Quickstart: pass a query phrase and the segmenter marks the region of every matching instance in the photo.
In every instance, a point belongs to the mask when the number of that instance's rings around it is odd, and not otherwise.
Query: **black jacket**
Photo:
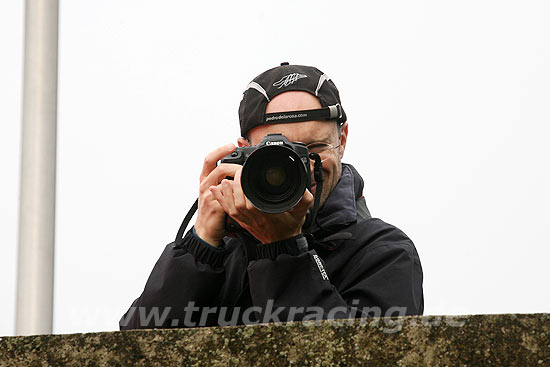
[[[363,180],[352,165],[343,164],[342,176],[318,214],[312,235],[307,235],[307,245],[302,236],[272,244],[260,244],[252,238],[224,238],[224,243],[219,249],[204,243],[189,230],[181,242],[168,244],[154,267],[143,292],[120,321],[121,329],[156,327],[209,326],[259,322],[376,316],[414,315],[423,314],[422,270],[418,254],[412,241],[396,227],[371,217],[362,194]],[[274,318],[268,314],[279,309]]]

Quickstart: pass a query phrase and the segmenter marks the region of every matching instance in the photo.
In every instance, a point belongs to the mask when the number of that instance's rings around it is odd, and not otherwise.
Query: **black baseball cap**
[[[291,65],[286,61],[279,66],[265,71],[248,84],[239,107],[239,116],[241,133],[243,137],[252,129],[259,125],[317,120],[329,120],[336,121],[341,125],[347,120],[346,115],[341,105],[339,93],[335,85],[328,76],[315,67],[298,65]],[[307,91],[318,98],[323,108],[311,110],[293,111],[288,111],[269,114],[265,113],[266,107],[269,101],[276,96],[287,91]]]

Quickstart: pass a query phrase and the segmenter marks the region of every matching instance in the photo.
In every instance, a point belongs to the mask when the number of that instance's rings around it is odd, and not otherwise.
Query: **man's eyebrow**
[[[316,144],[332,144],[328,142],[331,140],[328,138],[323,138],[325,139],[311,140],[308,142],[303,142],[307,145]]]

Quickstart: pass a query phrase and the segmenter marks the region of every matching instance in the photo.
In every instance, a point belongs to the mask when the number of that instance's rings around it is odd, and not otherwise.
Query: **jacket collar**
[[[362,195],[364,184],[363,180],[359,174],[352,165],[343,163],[341,176],[337,184],[319,211],[314,225],[313,232],[317,232],[320,228],[327,229],[332,229],[351,224],[357,221],[357,211],[356,202]]]

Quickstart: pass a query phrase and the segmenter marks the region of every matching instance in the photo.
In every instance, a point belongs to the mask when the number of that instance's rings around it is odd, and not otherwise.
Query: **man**
[[[318,154],[322,163],[322,190],[317,194],[318,183],[312,178],[311,192],[306,190],[298,204],[284,213],[270,214],[258,210],[244,194],[241,185],[241,164],[216,163],[236,149],[232,144],[217,148],[206,156],[200,177],[198,215],[195,224],[183,238],[168,245],[153,269],[143,292],[120,321],[121,329],[149,327],[181,327],[247,324],[261,322],[309,320],[374,316],[388,316],[396,311],[401,315],[423,314],[422,271],[419,258],[413,243],[403,232],[379,219],[371,218],[363,196],[363,179],[352,166],[341,162],[347,142],[348,126],[336,86],[328,77],[316,68],[284,63],[259,75],[246,89],[239,110],[241,134],[237,144],[241,147],[257,145],[267,134],[280,133],[290,141],[305,143],[310,151]],[[239,237],[228,237],[226,222],[227,214],[246,231]],[[308,211],[313,212],[314,193],[319,195],[319,209],[313,224],[305,230],[304,225]]]

